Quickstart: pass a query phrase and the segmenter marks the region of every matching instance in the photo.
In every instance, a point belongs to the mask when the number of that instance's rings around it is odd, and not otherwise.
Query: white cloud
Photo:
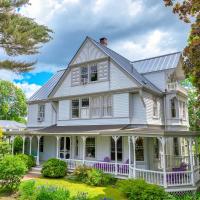
[[[170,33],[163,32],[159,30],[156,30],[142,37],[136,42],[129,39],[121,41],[118,41],[111,46],[111,48],[115,50],[124,56],[131,60],[134,60],[156,56],[177,51],[177,49],[175,48],[170,47],[169,43],[173,43],[174,42],[170,35]]]
[[[60,67],[56,65],[52,64],[41,63],[37,63],[34,70],[30,72],[33,74],[44,72],[54,73],[58,71],[59,70],[63,69],[65,67]]]
[[[30,84],[26,82],[22,83],[15,83],[15,85],[16,85],[23,90],[27,98],[29,98],[39,89],[40,89],[41,86],[36,84]]]
[[[7,80],[13,82],[15,80],[22,80],[23,78],[23,76],[19,74],[13,72],[9,70],[5,70],[4,69],[0,70],[0,79],[3,80]]]

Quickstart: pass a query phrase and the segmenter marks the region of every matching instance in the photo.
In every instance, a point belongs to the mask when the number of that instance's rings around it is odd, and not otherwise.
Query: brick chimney
[[[108,45],[108,39],[106,37],[102,37],[101,39],[100,37],[100,44],[106,46]]]

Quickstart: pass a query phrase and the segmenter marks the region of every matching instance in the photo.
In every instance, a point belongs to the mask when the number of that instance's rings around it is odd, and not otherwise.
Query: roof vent
[[[101,39],[100,37],[100,44],[106,46],[108,45],[108,39],[106,37],[102,37]]]

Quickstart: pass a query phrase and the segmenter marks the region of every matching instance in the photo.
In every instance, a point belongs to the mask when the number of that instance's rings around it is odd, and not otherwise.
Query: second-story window
[[[91,116],[92,118],[96,118],[101,117],[101,97],[92,97],[91,100]]]
[[[45,106],[46,105],[42,104],[40,106],[39,104],[38,111],[38,121],[40,122],[44,121],[45,115]]]
[[[98,74],[97,69],[97,65],[93,65],[95,66],[91,66],[90,69],[90,81],[93,82],[98,80]]]
[[[176,98],[172,98],[171,101],[171,117],[173,118],[177,117],[176,106]]]
[[[86,84],[88,83],[88,67],[81,67],[81,84],[85,85]]]
[[[102,113],[103,117],[112,116],[112,97],[109,95],[105,96],[103,96],[102,99],[102,107],[103,105]]]
[[[75,99],[73,100],[72,101],[72,118],[79,118],[79,99]]]
[[[153,117],[156,117],[157,119],[158,115],[158,104],[157,99],[153,99]]]
[[[81,99],[81,109],[80,107],[81,111],[81,118],[89,118],[89,98],[85,98]]]

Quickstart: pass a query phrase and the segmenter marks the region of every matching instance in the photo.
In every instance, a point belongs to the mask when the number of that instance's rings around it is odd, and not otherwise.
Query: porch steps
[[[40,166],[35,166],[37,167],[32,167],[30,171],[29,170],[29,174],[34,174],[41,175],[41,173],[42,167]]]

